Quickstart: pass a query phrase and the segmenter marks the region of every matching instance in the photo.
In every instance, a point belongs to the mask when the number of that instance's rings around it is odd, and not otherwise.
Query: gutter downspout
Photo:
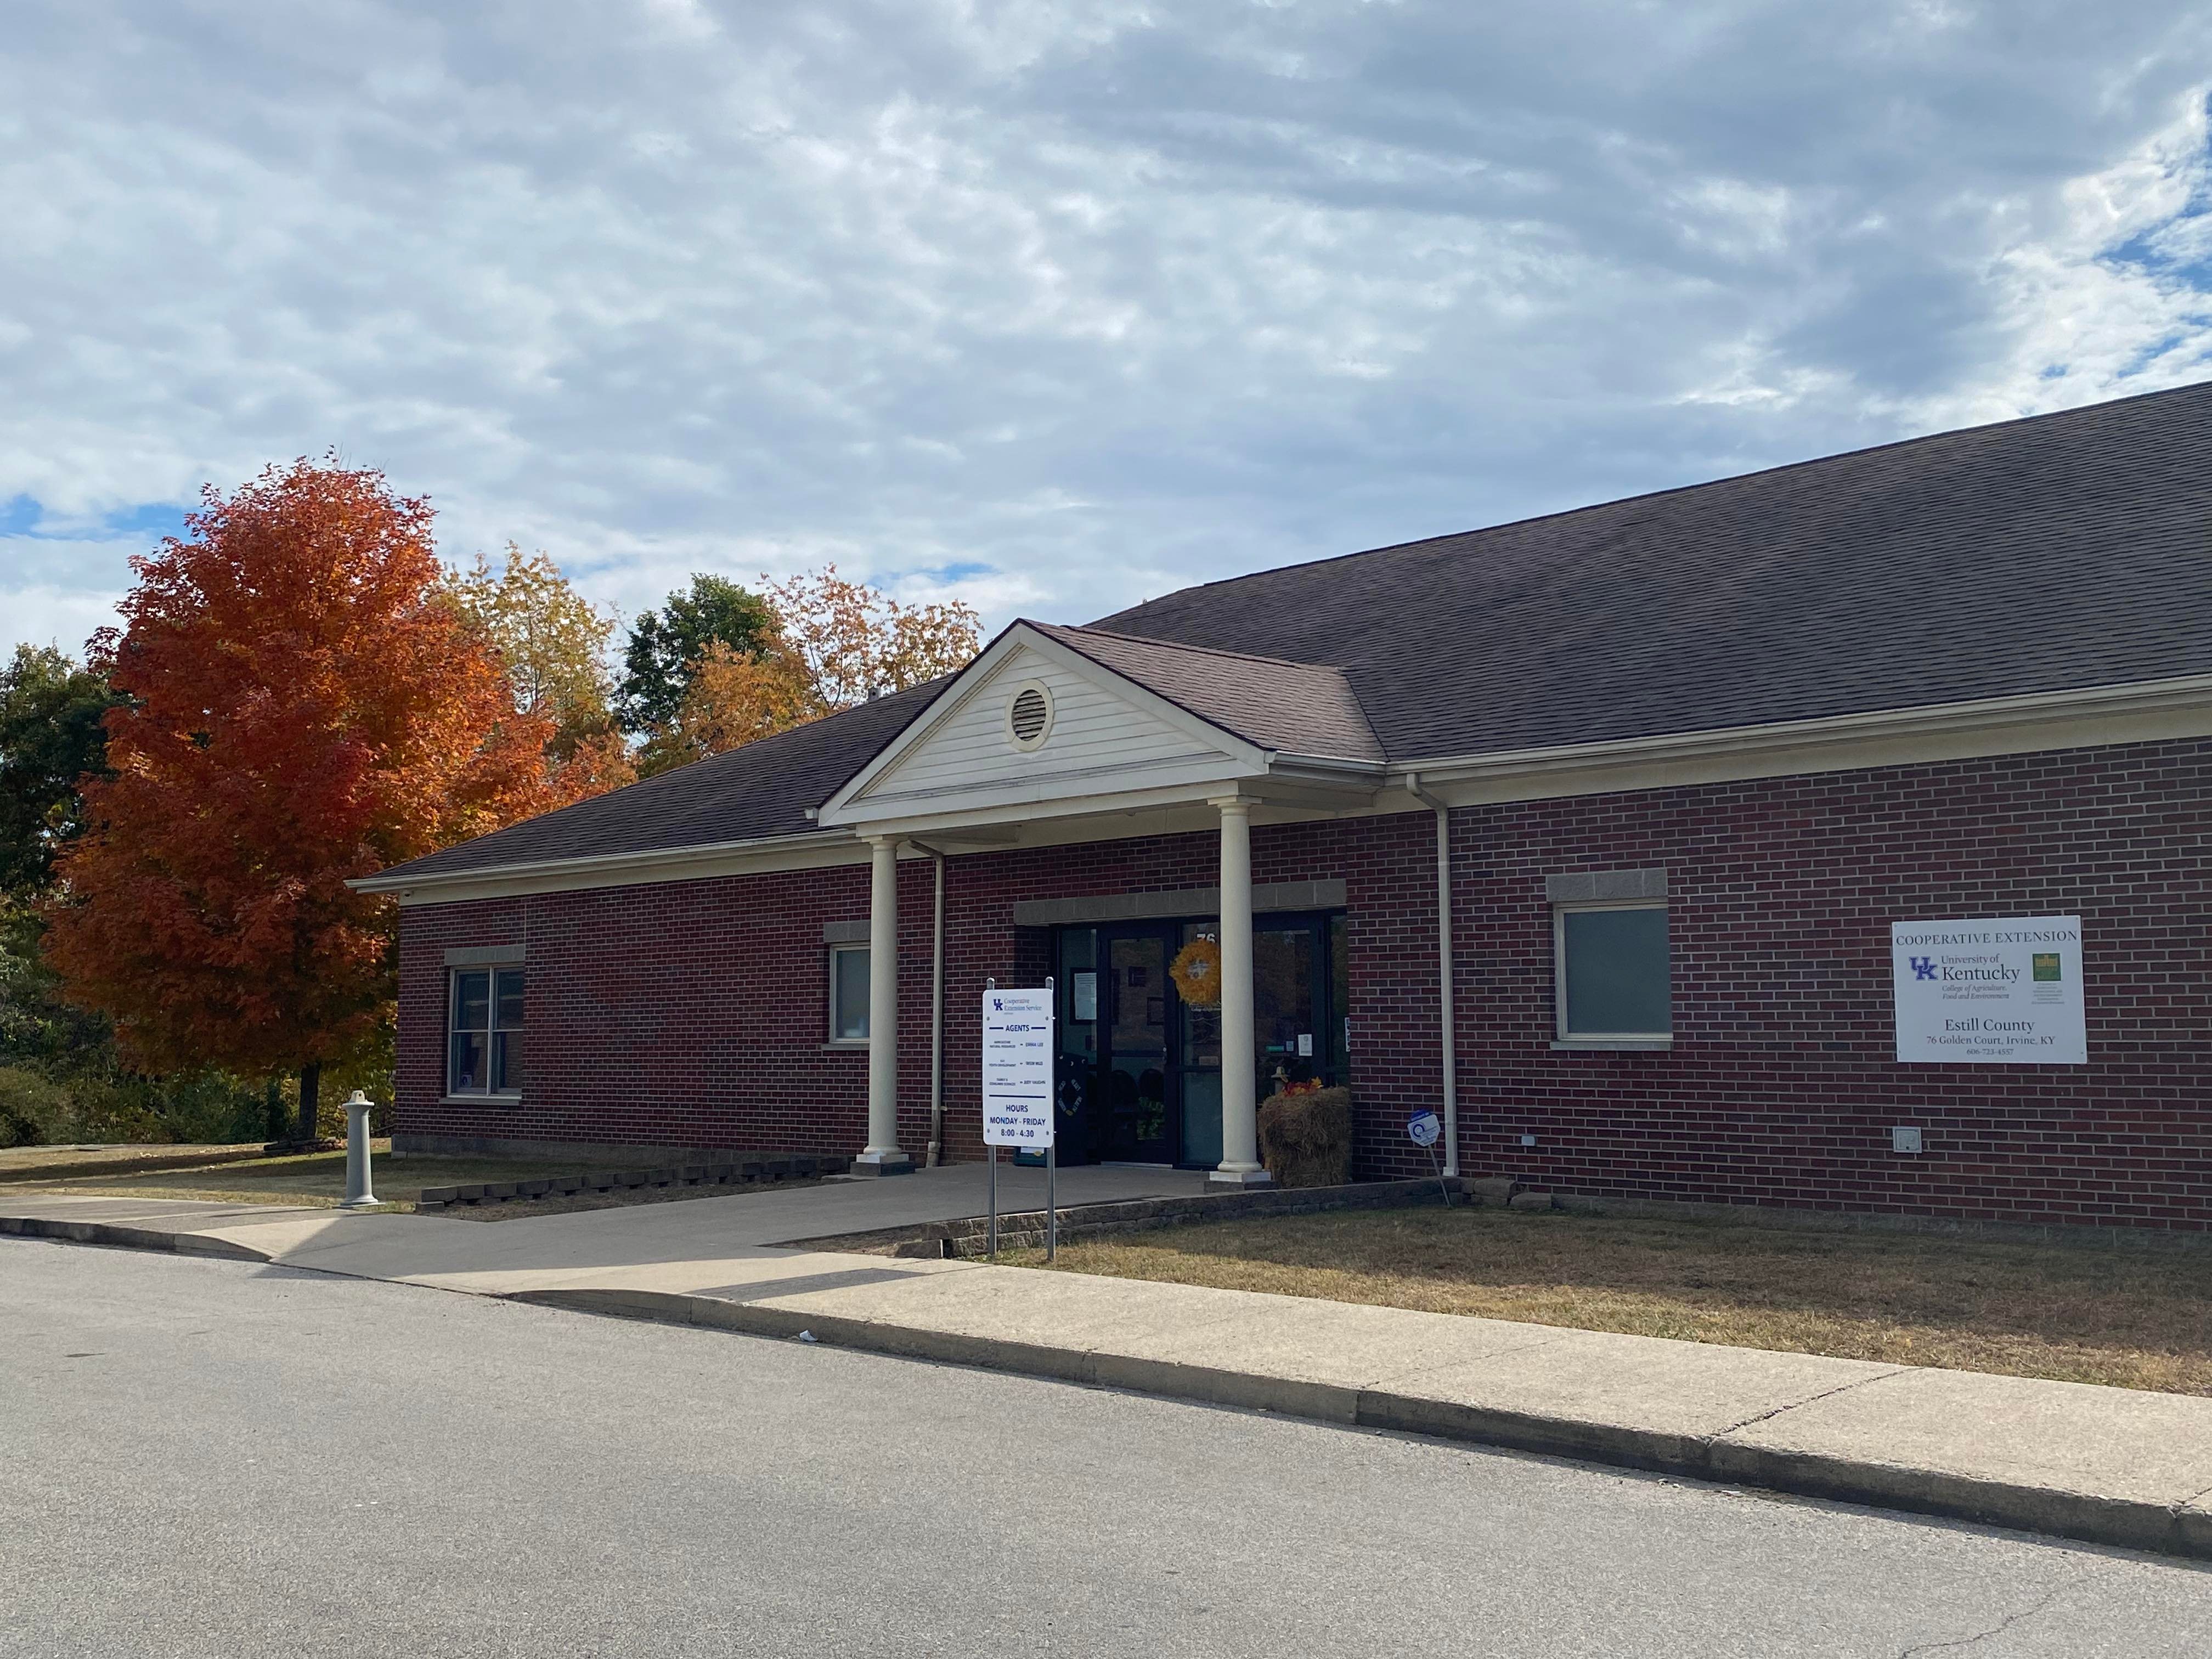
[[[931,1083],[931,1127],[924,1168],[938,1168],[942,1161],[944,1131],[944,986],[946,857],[943,852],[915,840],[908,843],[932,858],[934,866],[932,988]]]
[[[1450,870],[1449,810],[1445,803],[1421,788],[1418,772],[1408,772],[1405,781],[1409,793],[1434,812],[1436,819],[1440,1012],[1442,1031],[1441,1075],[1445,1150],[1443,1173],[1449,1177],[1461,1175],[1458,1139],[1458,1101],[1456,1082],[1453,898]]]

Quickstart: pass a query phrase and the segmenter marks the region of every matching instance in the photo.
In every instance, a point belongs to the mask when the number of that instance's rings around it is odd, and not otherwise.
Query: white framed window
[[[828,951],[828,978],[829,1040],[831,1043],[864,1046],[868,1040],[871,987],[869,946],[864,943],[832,945]]]
[[[448,1094],[518,1097],[522,1091],[525,1075],[524,1024],[525,970],[519,967],[458,968],[450,972]]]
[[[1554,906],[1555,1000],[1558,1037],[1564,1043],[1662,1045],[1672,1042],[1672,986],[1668,906],[1662,900],[1562,902]]]

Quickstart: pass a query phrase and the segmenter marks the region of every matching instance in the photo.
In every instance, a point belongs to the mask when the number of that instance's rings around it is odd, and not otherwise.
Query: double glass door
[[[1062,1161],[1160,1163],[1210,1168],[1222,1158],[1221,1011],[1188,1004],[1178,995],[1169,969],[1178,952],[1194,939],[1216,937],[1216,922],[1198,919],[1061,929],[1057,945],[1059,1138]],[[1255,931],[1255,1060],[1259,1096],[1263,1097],[1288,1080],[1341,1080],[1344,1060],[1341,915],[1261,917]]]

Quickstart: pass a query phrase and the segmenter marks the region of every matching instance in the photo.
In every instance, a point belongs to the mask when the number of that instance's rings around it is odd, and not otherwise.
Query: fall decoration
[[[1256,1118],[1261,1161],[1279,1187],[1305,1188],[1343,1185],[1350,1182],[1352,1145],[1350,1089],[1345,1087],[1310,1088],[1295,1085],[1262,1102]]]
[[[1188,1006],[1203,1008],[1218,1006],[1221,994],[1221,958],[1218,943],[1210,939],[1198,938],[1185,945],[1170,963],[1170,973],[1183,1001]]]

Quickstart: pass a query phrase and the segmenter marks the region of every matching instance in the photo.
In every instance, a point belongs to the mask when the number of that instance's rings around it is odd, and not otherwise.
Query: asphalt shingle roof
[[[1122,634],[1340,665],[1391,758],[1442,757],[1700,730],[2143,680],[2212,671],[2212,384],[1929,437],[1651,495],[1188,588],[1094,623]]]
[[[1265,748],[1357,758],[1418,759],[1650,736],[2212,672],[2212,383],[1838,455],[1712,483],[1188,588],[1051,637]],[[422,875],[801,833],[817,807],[914,719],[945,684],[938,681],[402,866]]]
[[[1353,760],[1381,761],[1384,754],[1343,672],[1335,667],[1259,656],[1244,653],[1161,642],[1094,629],[1075,629],[1032,623],[1028,625],[1221,728],[1268,750]]]
[[[904,728],[948,682],[941,680],[884,697],[719,756],[713,757],[522,822],[398,866],[388,875],[442,876],[548,861],[652,852],[807,832],[816,827],[806,816]]]

